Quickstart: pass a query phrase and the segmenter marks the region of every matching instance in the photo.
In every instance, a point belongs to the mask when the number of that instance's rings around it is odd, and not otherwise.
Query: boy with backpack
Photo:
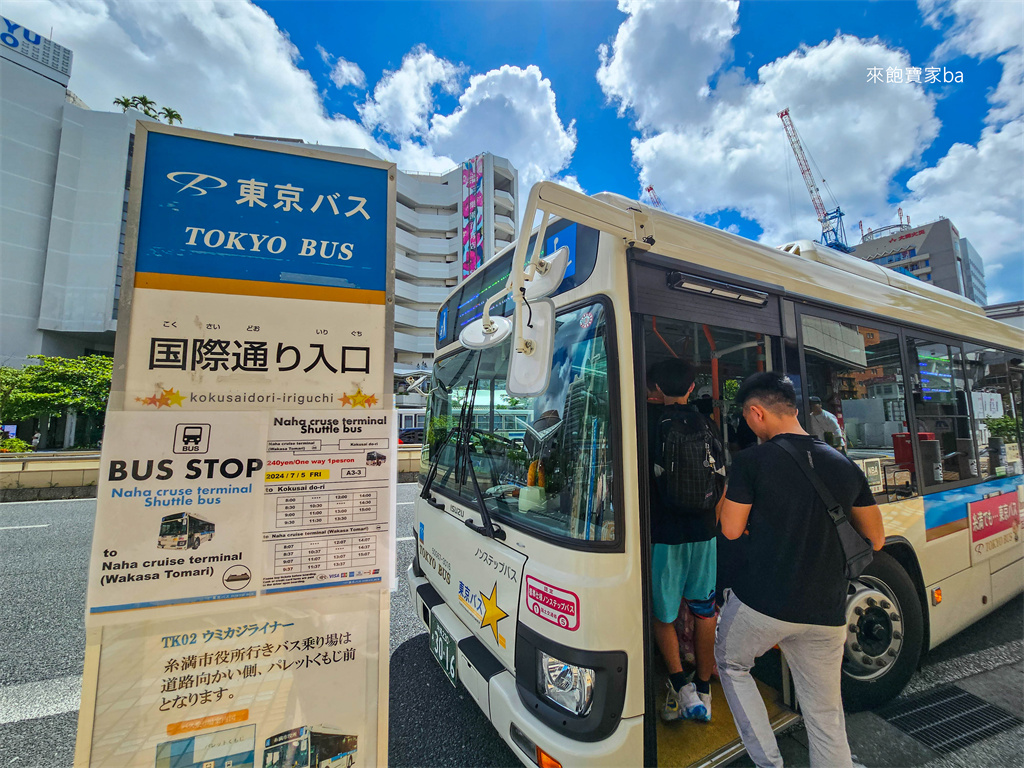
[[[661,715],[664,720],[692,719],[707,722],[711,719],[710,677],[713,669],[716,620],[715,589],[717,563],[716,550],[716,508],[724,483],[725,453],[712,423],[687,401],[694,389],[695,369],[681,359],[667,359],[652,366],[648,378],[665,403],[649,424],[653,599],[655,640],[669,670],[668,693]],[[683,670],[674,623],[684,598],[695,618],[695,647],[696,675],[692,683]]]

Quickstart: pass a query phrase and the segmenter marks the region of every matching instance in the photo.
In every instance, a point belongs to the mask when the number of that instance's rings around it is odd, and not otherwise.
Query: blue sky
[[[615,2],[337,2],[214,0],[139,2],[68,0],[6,0],[4,14],[32,29],[46,30],[76,53],[71,88],[95,109],[110,109],[115,95],[143,93],[181,112],[187,126],[228,133],[258,133],[363,147],[394,160],[404,170],[441,171],[485,149],[508,158],[519,168],[523,196],[534,181],[551,178],[590,193],[609,190],[636,198],[652,183],[668,209],[773,245],[821,233],[776,112],[787,105],[810,153],[845,212],[848,239],[859,242],[858,221],[866,228],[895,223],[900,206],[918,224],[947,215],[984,256],[991,303],[1024,299],[1024,3],[977,0],[929,0],[886,2],[807,0],[626,0]],[[868,70],[939,67],[962,75],[956,83],[868,83]]]

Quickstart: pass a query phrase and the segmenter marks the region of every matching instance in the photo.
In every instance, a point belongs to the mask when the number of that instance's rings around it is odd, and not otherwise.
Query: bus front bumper
[[[479,657],[478,642],[471,631],[443,600],[424,577],[417,576],[411,564],[407,572],[407,579],[417,616],[428,630],[431,613],[453,637],[458,647],[456,658],[457,677],[509,747],[525,766],[535,766],[537,762],[536,750],[527,751],[526,745],[531,743],[565,766],[609,766],[640,765],[643,761],[643,716],[624,718],[610,736],[598,742],[584,742],[567,737],[544,724],[525,707],[517,690],[515,675],[488,653],[489,659]],[[513,740],[513,726],[521,733],[519,742]]]

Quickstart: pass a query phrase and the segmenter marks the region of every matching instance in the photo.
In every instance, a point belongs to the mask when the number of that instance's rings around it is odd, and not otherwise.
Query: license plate
[[[457,673],[456,654],[457,648],[455,640],[448,631],[431,612],[429,630],[431,651],[452,684],[455,685],[457,680]]]

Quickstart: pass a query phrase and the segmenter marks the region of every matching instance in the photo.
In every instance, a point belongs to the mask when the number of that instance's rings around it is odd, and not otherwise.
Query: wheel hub
[[[869,679],[880,676],[896,661],[903,643],[902,613],[896,600],[885,585],[866,577],[852,583],[847,601],[846,614],[847,622],[843,665],[845,673],[861,679]]]

